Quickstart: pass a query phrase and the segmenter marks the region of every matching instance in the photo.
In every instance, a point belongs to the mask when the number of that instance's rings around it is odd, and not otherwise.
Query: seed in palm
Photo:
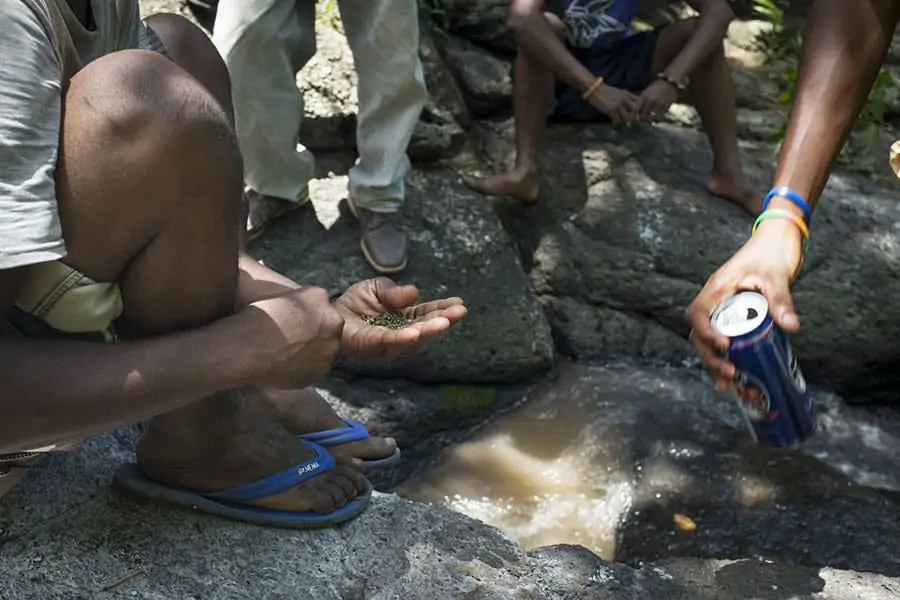
[[[411,322],[406,316],[399,312],[392,311],[374,315],[363,316],[363,320],[370,325],[383,327],[394,330],[402,329],[409,325]]]

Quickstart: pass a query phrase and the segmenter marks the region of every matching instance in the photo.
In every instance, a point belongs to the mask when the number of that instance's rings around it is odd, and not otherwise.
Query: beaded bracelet
[[[807,201],[796,192],[789,188],[784,186],[771,189],[765,197],[762,206],[762,211],[765,212],[772,198],[778,197],[786,199],[801,209],[804,213],[806,222],[811,221],[811,208]]]
[[[777,218],[786,219],[792,222],[800,231],[803,236],[804,240],[802,248],[804,255],[808,248],[810,240],[810,231],[805,221],[796,215],[787,211],[779,209],[770,209],[762,212],[757,218],[752,229],[751,235],[755,235],[760,224],[765,220],[773,218]]]

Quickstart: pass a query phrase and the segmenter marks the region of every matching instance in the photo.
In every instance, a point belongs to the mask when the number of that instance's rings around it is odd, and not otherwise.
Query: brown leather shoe
[[[260,237],[264,232],[267,225],[291,211],[296,210],[310,202],[308,191],[296,203],[284,199],[263,195],[248,188],[245,192],[248,205],[247,224],[247,242],[252,241]]]
[[[394,223],[394,213],[377,213],[358,207],[352,198],[348,198],[348,205],[352,214],[359,220],[362,229],[361,244],[362,251],[367,261],[374,270],[382,274],[394,274],[403,271],[407,265],[408,235]]]

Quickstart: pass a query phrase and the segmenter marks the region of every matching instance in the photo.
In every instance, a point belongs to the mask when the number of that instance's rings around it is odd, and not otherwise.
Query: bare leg
[[[154,31],[164,44],[168,55],[172,60],[204,86],[222,107],[232,127],[234,126],[234,112],[230,79],[227,68],[211,41],[204,33],[185,18],[179,15],[165,13],[152,15],[146,19],[147,25]],[[246,225],[247,214],[249,210],[248,199],[244,196],[242,204],[242,213],[239,225],[239,248],[245,251],[249,243]]]
[[[183,17],[170,14],[159,14],[148,18],[147,23],[165,44],[169,57],[202,84],[220,104],[229,120],[233,124],[233,113],[230,82],[224,62],[207,36]],[[344,426],[343,421],[319,393],[310,388],[305,390],[266,391],[266,400],[257,403],[267,419],[279,424],[295,435],[305,434]],[[299,286],[288,279],[276,275],[246,256],[241,258],[241,269],[238,283],[236,308],[240,309],[256,300]],[[374,435],[368,439],[331,448],[333,454],[365,460],[372,460],[389,456],[396,450],[396,442],[392,439]],[[241,249],[246,249],[246,218],[239,220],[239,235],[242,240]],[[277,279],[267,284],[265,279],[272,277]],[[370,432],[375,433],[377,429],[370,426]]]
[[[707,134],[713,155],[713,167],[707,183],[707,189],[711,194],[736,203],[753,215],[759,214],[763,196],[749,181],[744,173],[738,145],[735,96],[730,71],[721,46],[690,75],[689,99],[697,110]],[[663,71],[695,31],[696,19],[689,19],[665,28],[660,34],[654,58],[653,73]]]
[[[124,51],[95,60],[73,79],[66,92],[57,179],[60,214],[69,252],[66,262],[98,281],[119,281],[125,308],[119,325],[125,337],[143,337],[195,327],[233,313],[238,283],[238,225],[242,176],[241,162],[228,117],[215,99],[184,70],[157,54],[141,51]],[[218,490],[257,479],[312,457],[312,451],[259,409],[260,391],[240,390],[202,400],[186,408],[154,419],[138,447],[138,462],[147,475],[163,483],[206,491]],[[287,492],[261,500],[260,505],[281,509],[327,511],[355,496],[366,484],[356,466],[343,461],[338,467]]]
[[[502,197],[508,196],[526,203],[531,203],[537,200],[540,188],[538,169],[538,154],[542,135],[546,127],[547,118],[553,101],[555,79],[553,73],[521,50],[517,55],[514,68],[513,106],[515,123],[516,163],[512,171],[483,178],[463,178],[467,186],[482,194]],[[549,12],[544,15],[561,37],[564,27],[557,17]]]

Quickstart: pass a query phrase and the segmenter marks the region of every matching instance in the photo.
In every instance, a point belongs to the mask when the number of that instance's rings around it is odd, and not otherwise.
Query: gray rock
[[[356,149],[357,78],[352,55],[344,35],[326,24],[320,23],[317,29],[317,53],[298,76],[305,103],[305,115],[301,130],[301,143],[318,152]],[[452,74],[448,71],[434,45],[429,33],[424,31],[421,38],[420,55],[429,92],[429,98],[410,143],[409,152],[414,160],[431,161],[452,156],[462,148],[470,121],[468,108]]]
[[[444,63],[431,35],[426,32],[422,36],[420,46],[420,56],[429,93],[429,97],[410,143],[409,152],[412,159],[420,161],[432,161],[453,156],[460,150],[465,142],[466,131],[471,124],[471,117],[463,95],[453,76]]]
[[[436,34],[435,39],[447,66],[452,72],[460,86],[468,106],[475,117],[488,117],[510,107],[512,91],[511,62],[477,46],[468,40],[457,36]]]
[[[493,387],[466,385],[441,385],[421,386],[400,380],[357,380],[350,382],[333,378],[321,384],[319,390],[342,417],[377,423],[382,434],[395,438],[402,451],[403,458],[394,468],[378,470],[372,481],[380,489],[391,489],[403,481],[447,446],[462,440],[470,430],[476,428],[492,415],[505,411],[525,398],[529,387]]]
[[[314,532],[299,532],[252,527],[157,504],[135,502],[106,488],[112,469],[122,459],[121,442],[107,434],[66,455],[55,455],[0,502],[0,564],[5,576],[0,598],[12,600],[72,600],[92,598],[166,600],[209,599],[390,600],[474,599],[489,600],[742,600],[751,597],[769,600],[805,599],[834,600],[863,597],[869,600],[893,599],[900,590],[897,580],[877,575],[746,561],[670,560],[636,569],[602,561],[581,547],[555,546],[526,553],[498,531],[455,512],[406,501],[395,496],[378,494],[366,514],[339,528]]]
[[[516,50],[515,41],[506,25],[508,17],[509,5],[505,0],[434,0],[435,9],[433,17],[440,28],[472,41],[484,47],[511,54]]]
[[[537,292],[548,309],[555,336],[561,347],[583,358],[601,359],[626,354],[644,346],[641,332],[661,327],[684,337],[688,333],[682,313],[710,274],[738,249],[749,233],[753,219],[735,206],[705,194],[705,180],[711,161],[705,136],[685,129],[661,126],[623,132],[599,125],[555,129],[544,157],[545,184],[542,203],[526,212],[515,206],[502,209],[503,220],[516,241]],[[896,252],[900,209],[893,195],[898,183],[879,188],[853,175],[834,173],[813,221],[813,246],[794,290],[804,327],[793,340],[807,377],[848,397],[878,396],[891,401],[897,373],[892,363],[900,353],[900,314],[891,299],[900,294]],[[763,193],[771,179],[772,148],[744,145],[747,171]],[[647,344],[642,356],[653,358],[689,357],[691,353],[681,341],[669,336],[668,342]],[[508,145],[484,145],[495,154],[495,164],[508,161]],[[621,325],[622,320],[645,322],[642,328]],[[625,316],[610,318],[611,311]]]
[[[312,149],[329,151],[351,149],[356,147],[357,78],[352,55],[343,34],[324,23],[319,23],[316,29],[317,53],[297,76],[304,99],[304,120],[301,126],[300,137],[303,144]]]
[[[423,300],[462,295],[470,310],[468,318],[451,332],[432,341],[411,357],[389,361],[347,361],[342,370],[353,374],[403,378],[421,382],[451,382],[476,383],[521,381],[551,365],[553,350],[549,328],[511,244],[490,204],[467,190],[452,171],[436,170],[427,172],[415,171],[409,176],[408,201],[399,215],[411,238],[409,267],[398,280],[419,285]],[[321,286],[336,294],[357,281],[373,276],[359,250],[359,232],[354,220],[338,206],[346,194],[346,179],[335,177],[311,187],[314,201],[327,232],[309,210],[294,214],[272,228],[250,251],[275,269],[304,284]]]

